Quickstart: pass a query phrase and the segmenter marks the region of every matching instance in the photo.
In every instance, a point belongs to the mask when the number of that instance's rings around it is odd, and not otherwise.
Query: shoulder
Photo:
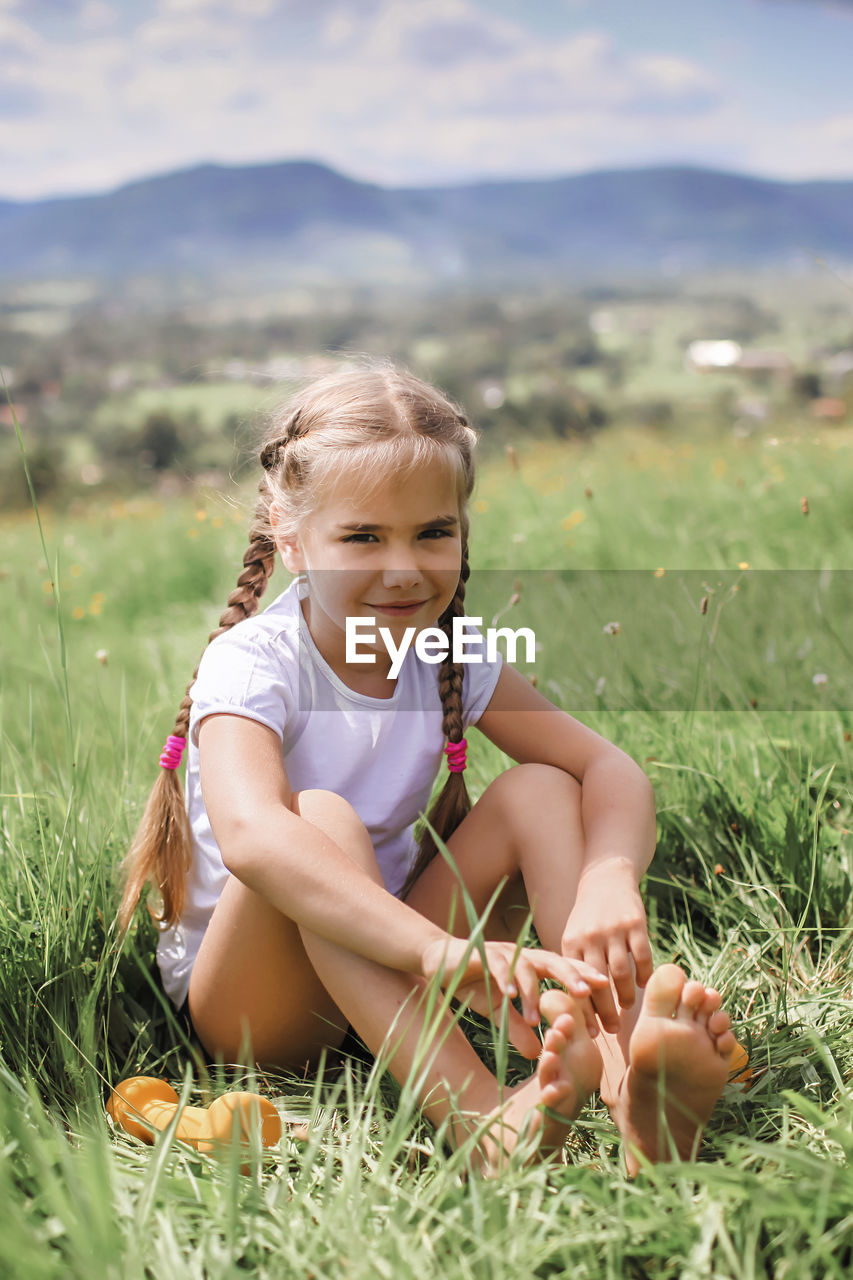
[[[295,618],[278,608],[281,597],[268,610],[233,626],[214,639],[206,648],[200,661],[197,674],[189,692],[193,704],[191,712],[191,734],[195,739],[198,724],[204,716],[220,711],[246,715],[263,721],[281,733],[289,714],[298,703],[298,629]]]
[[[202,661],[210,665],[222,660],[238,661],[243,654],[248,660],[263,656],[271,660],[278,656],[297,652],[298,634],[297,606],[288,588],[263,611],[234,625],[211,641],[204,653]]]

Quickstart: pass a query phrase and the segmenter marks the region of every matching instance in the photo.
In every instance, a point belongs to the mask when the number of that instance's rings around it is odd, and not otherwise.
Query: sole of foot
[[[526,1148],[527,1162],[546,1159],[564,1145],[571,1124],[590,1095],[599,1085],[602,1067],[599,1051],[588,1033],[583,1015],[575,1001],[563,991],[555,989],[543,992],[540,998],[540,1012],[548,1023],[535,1073],[530,1079],[514,1088],[492,1127],[487,1176],[494,1176],[505,1166],[507,1157],[521,1142]]]
[[[688,978],[677,965],[664,964],[654,972],[645,989],[642,1008],[629,1043],[629,1063],[613,1112],[624,1139],[627,1168],[632,1177],[638,1172],[642,1158],[654,1162],[676,1157],[687,1160],[696,1154],[703,1129],[728,1078],[730,1056],[735,1043],[728,1014],[722,1010],[720,993]]]

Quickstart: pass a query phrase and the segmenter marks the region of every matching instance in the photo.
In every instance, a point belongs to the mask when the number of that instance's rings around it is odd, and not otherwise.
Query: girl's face
[[[358,639],[359,652],[375,651],[377,663],[358,666],[367,679],[384,674],[391,661],[384,643],[378,637],[378,627],[386,627],[397,643],[411,626],[418,632],[435,624],[456,593],[461,567],[461,531],[455,487],[445,468],[434,460],[405,484],[392,476],[383,482],[368,501],[359,497],[358,490],[343,480],[307,523],[299,539],[279,545],[285,565],[292,572],[306,573],[309,583],[308,597],[303,601],[303,611],[315,643],[330,665],[346,665],[346,617],[375,618],[376,645]]]

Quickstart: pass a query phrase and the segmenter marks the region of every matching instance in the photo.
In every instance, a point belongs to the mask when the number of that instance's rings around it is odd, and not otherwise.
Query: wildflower
[[[617,621],[607,622],[603,628],[603,633],[609,635],[615,636],[621,634],[621,624]]]
[[[217,529],[220,529],[224,527],[224,522],[222,518],[217,516],[212,521],[212,526]]]
[[[800,505],[801,513],[806,517],[809,513],[809,505],[807,497],[803,496],[800,500]]]
[[[568,531],[578,527],[585,519],[585,512],[580,509],[576,509],[566,516],[561,521],[561,527]]]
[[[72,577],[76,578],[82,575],[83,569],[80,564],[75,563],[71,565],[70,572]]]
[[[659,567],[654,570],[653,576],[659,579],[666,575],[665,574],[666,570],[662,567]]]
[[[741,570],[748,570],[750,567],[749,562],[745,561],[740,561],[742,562],[738,562],[738,568]]]
[[[204,509],[200,509],[195,511],[195,519],[199,522],[203,522],[207,520],[207,513]]]
[[[724,874],[724,868],[722,864],[718,863],[714,866],[714,874],[718,876]]]
[[[52,581],[47,580],[42,583],[42,588],[45,594],[49,594],[53,592],[54,588],[54,585]]]
[[[488,510],[488,502],[482,499],[478,499],[473,505],[476,512],[483,513]]]
[[[105,666],[108,664],[109,655],[107,649],[100,649],[96,651],[95,656],[100,665]]]
[[[822,687],[828,683],[828,674],[820,672],[813,675],[812,680],[813,685],[817,687]]]
[[[199,532],[197,528],[191,527],[188,531],[188,537],[192,539],[197,539],[199,536]]]
[[[74,620],[80,620],[84,618],[86,612],[84,608],[78,606],[73,609],[72,616]]]

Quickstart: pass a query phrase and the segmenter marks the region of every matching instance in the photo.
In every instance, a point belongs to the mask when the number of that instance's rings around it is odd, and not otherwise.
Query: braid
[[[459,742],[463,735],[462,702],[464,667],[452,659],[453,619],[464,616],[465,585],[470,575],[467,540],[463,544],[460,576],[455,594],[438,624],[448,638],[449,643],[448,654],[439,670],[438,685],[443,714],[442,725],[443,737],[450,742]],[[463,773],[450,772],[441,791],[427,815],[427,820],[445,842],[472,808]],[[439,850],[428,827],[424,827],[418,846],[416,857],[400,895],[404,901],[414,884]]]
[[[187,875],[191,859],[191,834],[181,785],[175,768],[161,768],[128,853],[120,869],[125,878],[125,886],[118,913],[120,935],[124,935],[146,884],[150,882],[160,891],[162,905],[159,914],[148,904],[151,916],[165,925],[178,921],[183,909]],[[244,568],[220,618],[219,625],[209,636],[208,643],[232,627],[255,613],[275,565],[275,544],[271,537],[267,520],[266,478],[259,485],[260,493],[250,534],[250,544],[243,558]],[[190,690],[198,674],[198,664],[182,698],[172,733],[184,739],[188,737],[192,702]]]

